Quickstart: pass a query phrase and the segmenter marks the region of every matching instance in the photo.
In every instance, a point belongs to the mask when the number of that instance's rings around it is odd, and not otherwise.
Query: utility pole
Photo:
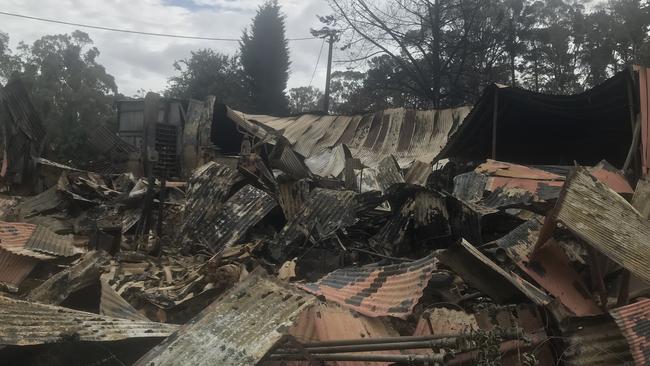
[[[336,24],[336,18],[332,15],[323,17],[319,17],[320,21],[327,25],[319,29],[311,29],[310,31],[313,36],[326,40],[329,44],[327,67],[326,82],[324,94],[323,110],[326,114],[329,113],[330,97],[331,66],[332,60],[333,44],[340,39],[341,30],[334,28]]]
[[[326,80],[324,96],[324,102],[323,111],[327,114],[329,111],[329,104],[331,73],[332,54],[333,48],[333,44],[335,41],[335,32],[330,32],[328,42],[329,44],[328,57],[326,77]]]

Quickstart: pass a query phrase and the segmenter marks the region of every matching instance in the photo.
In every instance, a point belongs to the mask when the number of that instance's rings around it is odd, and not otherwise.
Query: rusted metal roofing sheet
[[[101,275],[100,280],[101,287],[100,308],[99,310],[100,314],[117,318],[144,321],[148,321],[148,319],[143,315],[137,312],[138,311],[112,288],[109,283],[109,279],[115,274],[111,273]]]
[[[330,273],[316,282],[307,284],[299,284],[298,286],[311,293],[322,296],[329,300],[368,316],[374,317],[385,316],[392,316],[404,319],[410,315],[421,296],[436,267],[437,260],[431,255],[415,261],[384,266],[372,265],[360,267],[343,268]]]
[[[201,236],[197,236],[213,251],[218,252],[224,248],[236,243],[249,229],[265,217],[277,204],[275,200],[267,193],[250,185],[246,185],[226,201],[211,221],[207,221],[201,222]]]
[[[626,306],[611,310],[610,313],[613,316],[618,326],[625,337],[629,345],[631,353],[637,366],[650,364],[650,299],[644,299],[640,301]]]
[[[316,230],[323,235],[328,235],[333,233],[341,227],[354,224],[355,220],[353,209],[356,207],[355,192],[346,190],[342,191],[317,188],[310,193],[309,197],[298,214],[288,221],[282,230],[279,235],[279,242],[282,248],[286,247],[305,237]]]
[[[598,317],[589,317],[571,318],[560,326],[565,347],[559,358],[568,366],[598,366],[631,365],[633,360],[628,344],[613,320],[609,317],[600,316]]]
[[[342,340],[399,337],[398,333],[385,318],[373,318],[358,314],[332,303],[318,303],[301,313],[295,325],[290,329],[289,334],[296,338],[299,342],[304,343]],[[389,365],[389,363],[342,361],[333,362],[327,362],[327,366],[372,366]],[[308,366],[309,362],[289,362],[288,364],[293,366],[302,365]],[[373,354],[399,354],[399,351],[380,351]]]
[[[60,342],[71,340],[88,341],[112,341],[133,338],[166,337],[177,329],[178,325],[158,323],[149,321],[137,321],[121,319],[55,306],[12,299],[5,297],[0,297],[0,345],[33,345]]]
[[[208,223],[212,223],[220,213],[223,203],[227,200],[234,185],[243,178],[237,171],[225,165],[214,162],[210,162],[196,169],[189,181],[188,188],[186,194],[187,199],[184,210],[184,219],[181,233],[185,236],[191,239],[200,238]]]
[[[606,161],[604,160],[589,169],[590,174],[619,194],[627,194],[631,195],[635,192],[623,174],[623,172],[617,169]]]
[[[295,217],[300,211],[309,194],[309,182],[306,180],[300,180],[294,181],[279,182],[278,187],[278,200],[286,219],[289,220]]]
[[[316,301],[314,297],[289,285],[269,279],[254,271],[242,282],[214,302],[199,315],[142,357],[136,364],[140,366],[187,365],[256,365],[295,323],[299,315]]]
[[[270,129],[275,131],[289,140],[295,151],[307,158],[318,154],[326,149],[343,143],[349,147],[353,157],[358,158],[367,166],[374,167],[386,156],[393,154],[401,167],[405,167],[418,160],[429,164],[446,144],[449,134],[457,128],[469,112],[472,107],[460,107],[453,109],[418,111],[403,109],[389,109],[375,113],[357,116],[306,115],[291,117],[276,117],[256,115],[248,115],[234,111],[227,114],[242,126],[255,126],[260,138]]]
[[[17,255],[27,256],[38,259],[44,260],[53,259],[53,256],[26,248],[25,246],[36,228],[36,225],[25,223],[13,223],[0,221],[0,248]]]
[[[462,277],[467,282],[482,292],[493,298],[495,302],[503,304],[527,298],[539,305],[545,305],[550,303],[552,299],[544,292],[512,271],[507,271],[500,267],[478,249],[463,239],[460,244],[451,246],[439,254],[440,261]]]
[[[585,316],[602,314],[602,310],[597,305],[586,286],[578,274],[572,267],[566,254],[555,240],[550,241],[543,247],[539,251],[533,260],[530,260],[530,254],[537,240],[542,225],[540,219],[532,219],[522,224],[503,237],[497,240],[496,244],[507,253],[511,260],[541,286],[554,296],[558,298],[560,302],[576,315]]]
[[[555,209],[555,218],[564,224],[568,229],[614,261],[647,282],[650,282],[650,268],[647,261],[650,256],[650,225],[644,217],[622,197],[590,175],[585,168],[578,167],[567,180]]]
[[[25,244],[25,248],[35,251],[59,256],[68,257],[82,252],[73,245],[73,235],[61,235],[57,234],[43,226],[37,225],[32,234]]]
[[[39,261],[30,257],[17,255],[2,249],[0,249],[0,284],[4,286],[11,291],[17,291],[21,283],[29,274]]]

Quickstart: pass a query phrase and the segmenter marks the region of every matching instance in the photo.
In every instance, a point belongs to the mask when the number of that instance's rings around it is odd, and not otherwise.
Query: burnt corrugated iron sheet
[[[100,314],[117,318],[144,321],[148,321],[148,319],[143,315],[137,312],[135,308],[116,292],[116,290],[111,287],[109,283],[109,278],[113,278],[103,274],[100,279],[101,287],[100,308],[99,310]]]
[[[316,301],[314,297],[287,284],[280,283],[262,276],[257,272],[253,272],[247,278],[210,305],[203,312],[146,354],[135,364],[141,366],[156,366],[184,364],[189,365],[256,365],[279,340],[286,334],[302,312]]]
[[[265,217],[277,204],[274,198],[267,193],[250,185],[246,185],[224,203],[214,217],[209,220],[202,220],[194,229],[193,236],[199,240],[201,244],[206,245],[214,252],[218,252],[225,247],[235,244],[249,229]]]
[[[298,284],[301,288],[365,315],[373,317],[386,316],[392,316],[404,319],[410,315],[421,296],[436,267],[437,260],[431,255],[412,262],[383,266],[373,265],[340,269],[330,273],[316,282],[307,284]]]
[[[342,144],[335,145],[336,146],[319,151],[306,158],[304,162],[311,172],[321,177],[330,178],[336,178],[342,173],[345,167],[346,160],[352,156],[348,148]]]
[[[188,188],[186,194],[187,199],[184,210],[184,221],[181,230],[182,234],[190,238],[194,238],[207,226],[214,221],[221,211],[222,204],[228,199],[232,186],[242,179],[241,175],[235,170],[227,166],[215,162],[211,162],[197,169],[189,180]]]
[[[34,196],[28,197],[16,207],[16,209],[21,217],[25,218],[55,210],[63,206],[64,202],[63,198],[55,185],[54,186],[39,194]]]
[[[298,214],[288,221],[280,233],[280,243],[283,248],[301,239],[303,239],[316,230],[320,231],[324,235],[331,234],[341,227],[354,224],[355,219],[353,210],[356,206],[355,196],[355,192],[346,190],[342,191],[317,188],[311,192],[309,197]]]
[[[3,249],[0,249],[0,284],[1,284],[11,291],[17,291],[21,283],[29,274],[39,261],[30,257],[13,254]]]
[[[19,78],[15,78],[7,83],[0,94],[0,99],[4,102],[11,117],[22,132],[31,140],[39,142],[45,137],[46,132],[40,117],[36,111],[28,92],[23,83]]]
[[[430,163],[426,163],[419,161],[415,161],[409,168],[406,173],[404,179],[406,183],[419,185],[424,186],[426,185],[428,178],[432,172],[432,166]]]
[[[72,256],[81,252],[75,248],[73,244],[73,235],[61,235],[57,234],[45,227],[38,225],[34,230],[32,234],[25,244],[25,248],[39,252],[60,256],[67,257]]]
[[[626,306],[610,310],[610,313],[615,320],[618,326],[625,337],[629,345],[631,353],[637,366],[650,364],[650,299],[644,299],[640,301]]]
[[[559,359],[567,366],[598,366],[631,365],[633,360],[627,342],[611,317],[596,317],[570,318],[565,325],[561,325],[562,339],[566,348],[559,353]],[[638,365],[647,365],[646,362]]]
[[[33,345],[60,342],[71,340],[88,341],[112,341],[133,338],[166,337],[177,329],[178,325],[158,323],[149,321],[136,321],[116,318],[60,307],[0,297],[0,345]]]
[[[92,145],[100,151],[106,153],[115,150],[125,153],[137,152],[137,148],[128,143],[107,127],[102,125],[93,130],[89,140]]]
[[[55,258],[52,256],[47,254],[34,251],[25,247],[26,244],[36,228],[36,225],[25,223],[13,223],[0,221],[0,248],[17,255],[27,256],[38,259],[45,260]]]
[[[507,253],[511,260],[541,286],[554,296],[558,298],[560,302],[576,315],[583,316],[602,314],[602,310],[597,305],[586,286],[578,274],[572,267],[566,254],[555,240],[550,241],[538,251],[534,259],[530,261],[530,254],[534,245],[537,241],[542,224],[539,219],[532,219],[522,224],[503,237],[497,240],[496,244]]]
[[[286,140],[281,140],[274,148],[269,156],[269,163],[271,168],[277,168],[297,179],[309,178],[311,175],[310,169],[306,166],[302,159],[293,151]]]
[[[572,175],[568,178],[556,207],[556,218],[564,224],[569,230],[604,254],[615,262],[646,281],[650,283],[650,268],[647,261],[650,256],[650,226],[647,220],[622,197],[590,175],[586,169],[578,167]]]
[[[309,194],[309,182],[306,180],[300,180],[296,181],[292,181],[280,182],[278,185],[278,200],[286,219],[289,220],[295,217],[300,211]]]
[[[375,167],[384,157],[393,154],[402,168],[406,167],[416,160],[430,163],[446,144],[449,134],[457,128],[470,111],[471,107],[460,107],[453,109],[418,111],[400,108],[396,109],[389,109],[375,113],[353,116],[305,115],[290,117],[277,117],[257,115],[248,115],[231,110],[228,114],[242,127],[255,126],[253,133],[265,135],[268,128],[282,134],[292,145],[295,151],[307,158],[333,146],[344,144],[348,146],[354,158],[359,158],[366,166]]]
[[[377,171],[377,179],[382,191],[386,192],[391,185],[405,182],[404,177],[396,160],[391,154],[380,161],[376,169]]]

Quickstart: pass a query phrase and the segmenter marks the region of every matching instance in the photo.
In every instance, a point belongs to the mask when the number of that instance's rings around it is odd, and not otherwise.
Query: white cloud
[[[239,38],[243,29],[249,26],[257,8],[264,0],[147,0],[133,1],[119,0],[101,1],[79,0],[3,0],[3,11],[71,22],[140,31],[212,37]],[[139,89],[161,91],[166,87],[168,78],[174,73],[172,64],[176,60],[187,57],[192,49],[211,48],[224,53],[235,53],[238,48],[237,42],[204,41],[156,37],[79,28],[90,35],[101,54],[99,60],[115,78],[120,92],[126,95],[132,95]],[[309,29],[320,27],[316,15],[325,15],[331,12],[325,0],[279,0],[286,17],[287,38],[310,37]],[[0,15],[0,31],[10,34],[12,47],[16,47],[19,41],[30,43],[44,35],[74,32],[76,27]],[[290,54],[292,63],[289,87],[308,85],[321,45],[321,40],[290,41]],[[324,83],[327,45],[325,45],[313,85],[322,88]]]

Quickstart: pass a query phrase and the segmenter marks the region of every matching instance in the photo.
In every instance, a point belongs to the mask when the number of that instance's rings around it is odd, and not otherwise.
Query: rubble
[[[579,96],[549,96],[502,86],[489,86],[477,106],[425,111],[394,109],[356,116],[305,115],[286,117],[247,115],[215,102],[214,96],[202,101],[165,100],[151,94],[143,101],[121,102],[120,119],[142,112],[139,134],[106,128],[96,131],[97,147],[107,158],[107,163],[90,172],[39,156],[39,120],[28,107],[29,120],[0,120],[13,139],[30,146],[29,166],[16,165],[17,151],[6,152],[11,174],[1,175],[5,193],[0,199],[0,356],[19,364],[41,364],[52,355],[63,364],[98,364],[175,365],[179,364],[268,365],[572,365],[647,364],[650,277],[647,266],[650,225],[648,218],[648,138],[632,139],[629,111],[648,132],[647,94],[639,93],[631,110],[627,99],[610,93],[648,84],[626,72]],[[17,83],[3,94],[2,105],[13,114],[13,98],[29,98]],[[100,350],[76,353],[70,350],[93,343]],[[585,120],[594,121],[595,132],[585,135]],[[603,151],[583,144],[609,143]]]

